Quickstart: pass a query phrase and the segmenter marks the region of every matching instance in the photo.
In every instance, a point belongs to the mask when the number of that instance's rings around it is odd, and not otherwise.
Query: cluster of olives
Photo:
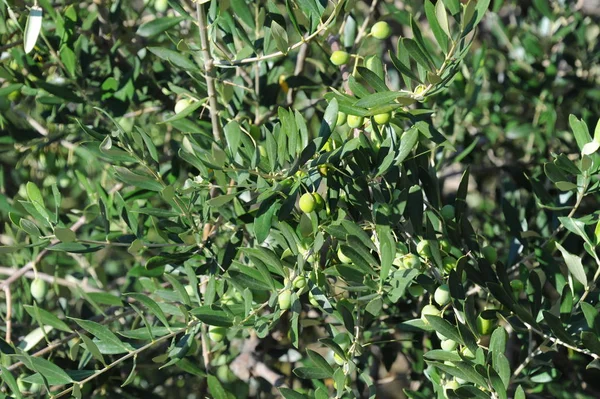
[[[384,40],[388,38],[391,34],[391,28],[387,22],[381,21],[374,24],[371,29],[370,34],[373,37],[380,40]],[[340,50],[335,50],[330,57],[330,61],[335,65],[339,66],[347,63],[350,59],[350,55],[346,51]]]
[[[315,211],[318,212],[325,208],[325,202],[322,196],[318,193],[306,193],[301,196],[299,202],[299,206],[302,212],[308,214]]]

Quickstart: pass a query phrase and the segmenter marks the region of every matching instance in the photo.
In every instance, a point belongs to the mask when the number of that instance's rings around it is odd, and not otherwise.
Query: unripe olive
[[[453,205],[446,205],[442,207],[441,211],[441,215],[444,220],[449,221],[453,220],[455,216],[455,209]]]
[[[476,323],[477,329],[480,335],[487,335],[491,334],[494,328],[495,322],[494,320],[483,318],[481,314],[477,317]]]
[[[154,5],[155,10],[160,13],[164,13],[167,10],[168,6],[168,0],[155,0]]]
[[[267,151],[264,145],[259,145],[258,147],[259,153],[261,158],[266,158],[267,156]]]
[[[216,371],[216,375],[219,380],[223,383],[226,383],[224,384],[235,382],[236,378],[235,374],[231,371],[229,366],[227,364],[223,364],[218,367]]]
[[[48,291],[47,283],[43,280],[38,278],[35,278],[31,283],[30,287],[30,291],[33,298],[38,302],[42,302],[44,299]]]
[[[319,165],[318,169],[321,176],[326,177],[328,174],[328,170],[329,168],[327,164],[321,164],[323,165]]]
[[[441,341],[441,348],[446,351],[454,351],[458,347],[458,343],[455,341],[451,340],[447,339],[449,340],[445,340]]]
[[[437,304],[441,306],[444,306],[450,302],[450,295],[449,288],[447,284],[443,284],[437,288],[434,294],[434,299]]]
[[[441,239],[439,242],[440,246],[440,249],[444,252],[448,254],[450,253],[452,246],[449,240],[445,239]]]
[[[492,264],[496,263],[496,262],[498,258],[497,252],[495,248],[491,246],[487,246],[481,249],[481,251],[483,256],[488,262]]]
[[[291,292],[288,288],[279,293],[278,299],[278,303],[281,310],[287,310],[290,308],[291,304]]]
[[[349,127],[353,128],[357,128],[361,127],[364,123],[364,117],[353,115],[348,115],[347,119],[347,123]]]
[[[388,123],[390,121],[391,117],[391,113],[389,112],[387,113],[377,114],[373,116],[375,123],[377,123],[379,125],[383,125]]]
[[[334,352],[333,357],[334,360],[336,364],[340,365],[340,366],[345,364],[345,359],[341,357],[341,356]]]
[[[315,210],[316,206],[316,202],[314,196],[310,193],[306,193],[301,196],[301,197],[299,201],[299,206],[302,211],[307,214],[312,212]]]
[[[523,291],[524,289],[524,283],[520,280],[511,280],[510,283],[513,292],[518,293]]]
[[[396,249],[398,254],[404,255],[408,253],[408,249],[407,245],[401,242],[398,242],[396,245]]]
[[[405,269],[409,269],[420,268],[421,264],[421,260],[415,254],[409,253],[403,257],[402,267],[400,268]]]
[[[455,380],[451,380],[447,382],[446,382],[444,386],[444,389],[447,390],[455,390],[459,388],[460,387],[459,383]]]
[[[325,205],[325,202],[322,196],[318,193],[313,193],[313,197],[315,201],[315,211],[317,211],[317,212],[323,209]]]
[[[335,65],[337,66],[345,64],[348,62],[350,57],[348,53],[344,51],[340,50],[335,50],[330,57],[330,61]]]
[[[352,259],[347,256],[343,253],[341,248],[338,248],[337,255],[337,256],[340,261],[340,262],[345,263],[345,264],[352,263]]]
[[[219,326],[209,326],[208,331],[208,335],[211,340],[215,342],[221,342],[225,338],[226,334],[227,331],[225,327]]]
[[[467,347],[466,346],[461,349],[461,353],[465,358],[469,359],[473,359],[476,357],[474,353]]]
[[[338,112],[336,124],[336,126],[340,126],[346,123],[347,118],[347,114],[346,114],[343,112]]]
[[[424,306],[421,312],[421,319],[424,323],[428,325],[429,321],[427,320],[426,315],[440,316],[440,311],[436,306],[429,304]]]
[[[414,92],[416,95],[420,95],[426,90],[426,86],[425,86],[421,84],[415,88]]]
[[[306,286],[307,282],[305,277],[303,275],[299,275],[295,277],[292,283],[293,287],[297,289],[302,289]]]
[[[309,301],[309,303],[315,307],[319,307],[319,303],[318,302],[311,291],[308,295]]]
[[[197,339],[193,339],[190,345],[190,347],[186,355],[187,356],[191,356],[195,354],[198,349],[198,342],[195,340]]]
[[[421,240],[417,245],[417,252],[422,258],[427,259],[431,257],[431,253],[430,244],[428,240]]]
[[[456,268],[456,259],[450,256],[447,256],[442,259],[443,268],[446,273],[449,273]]]
[[[372,26],[371,31],[371,35],[377,39],[382,40],[387,39],[391,34],[391,28],[387,22],[383,21],[379,21]]]
[[[421,285],[417,284],[413,284],[408,287],[408,291],[411,296],[415,297],[419,297],[423,294],[424,290],[424,289]]]
[[[188,296],[192,297],[196,295],[195,294],[193,287],[191,285],[187,285],[184,287],[188,295]]]
[[[192,103],[193,102],[189,99],[184,98],[177,101],[177,102],[174,109],[175,113],[178,114],[180,113]]]

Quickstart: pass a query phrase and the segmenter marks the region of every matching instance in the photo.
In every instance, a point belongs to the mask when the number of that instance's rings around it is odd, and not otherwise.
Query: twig
[[[104,292],[103,290],[90,286],[80,281],[71,281],[63,278],[57,277],[52,276],[41,272],[37,272],[37,278],[45,281],[51,283],[57,283],[58,285],[65,286],[71,288],[81,288],[85,292]],[[0,267],[0,275],[10,275],[16,271],[12,268],[6,267]],[[32,279],[36,278],[36,273],[32,271],[28,271],[22,276],[27,278]],[[6,301],[9,301],[8,296]]]
[[[305,62],[308,51],[308,44],[304,43],[300,48],[296,61],[296,64],[294,72],[294,76],[300,76],[304,70]],[[287,102],[288,106],[292,105],[294,101],[296,90],[289,88],[287,94]]]
[[[341,1],[334,4],[334,9],[328,19],[319,26],[316,31],[309,35],[304,37],[298,42],[288,47],[288,48],[285,52],[279,51],[266,55],[262,55],[254,57],[245,58],[245,59],[229,61],[223,60],[214,60],[214,67],[234,67],[249,63],[253,63],[279,57],[287,55],[289,52],[294,50],[313,39],[328,28],[330,24],[334,21],[340,9],[339,5],[345,2]]]
[[[373,0],[373,1],[370,7],[367,15],[363,23],[359,29],[359,31],[355,39],[354,46],[361,42],[362,38],[365,36],[367,27],[370,25],[370,21],[373,15],[374,11],[378,4],[379,0]]]
[[[210,43],[208,39],[206,20],[206,16],[204,8],[204,4],[196,3],[197,19],[201,44],[201,49],[204,61],[205,79],[207,86],[207,90],[213,134],[215,141],[220,142],[223,140],[222,135],[221,128],[218,116],[218,105],[216,97],[215,82],[215,72],[214,68],[215,63],[210,52]]]
[[[9,286],[29,271],[33,269],[35,264],[37,264],[50,250],[46,248],[39,253],[35,260],[29,262],[24,266],[16,271],[8,278],[0,283],[0,289],[5,289],[5,287]],[[74,231],[78,230],[85,222],[85,216],[82,216],[71,226],[71,230]],[[57,239],[51,241],[50,246],[59,242],[61,242]]]
[[[50,352],[61,346],[72,339],[78,337],[77,332],[84,332],[85,330],[81,328],[77,328],[74,332],[55,342],[50,344],[38,351],[29,356],[34,357],[40,357],[45,354]],[[98,320],[100,324],[105,324],[110,322],[116,319],[121,318],[130,314],[135,313],[133,309],[130,309],[120,314],[111,316],[104,319],[100,319],[104,316],[97,316],[91,319],[93,321]],[[20,361],[7,367],[7,371],[12,371],[24,365],[25,364]],[[111,312],[114,308],[114,310],[123,309],[119,306],[107,310],[106,313]]]
[[[162,337],[158,338],[147,344],[137,349],[118,359],[106,366],[102,369],[97,371],[90,376],[76,383],[81,386],[90,381],[96,378],[107,371],[120,364],[126,360],[137,355],[147,349],[157,344],[169,339],[182,333],[186,331],[191,327],[199,323],[199,321],[194,321],[184,328],[172,332]],[[73,390],[74,385],[69,388],[53,396],[53,398],[58,398],[68,394]]]
[[[11,337],[12,333],[12,297],[11,288],[8,284],[4,289],[6,300],[6,331],[5,340],[10,344],[12,341]]]

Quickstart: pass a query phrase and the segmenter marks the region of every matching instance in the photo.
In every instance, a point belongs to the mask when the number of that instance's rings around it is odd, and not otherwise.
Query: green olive
[[[441,306],[444,306],[449,303],[451,298],[450,295],[449,288],[447,284],[442,284],[444,285],[439,286],[434,293],[434,299],[437,304]]]
[[[345,364],[345,359],[341,357],[341,356],[334,352],[333,357],[335,363],[341,366]]]
[[[214,326],[210,325],[208,329],[208,335],[211,340],[215,342],[221,342],[225,338],[227,331],[225,327],[219,326]]]
[[[431,253],[430,244],[428,240],[421,240],[417,245],[417,252],[419,256],[425,259],[427,259],[431,257]]]
[[[408,291],[410,295],[416,298],[421,296],[423,294],[424,290],[424,289],[421,285],[417,284],[413,284],[408,287]]]
[[[168,0],[155,0],[154,5],[155,10],[160,13],[164,13],[167,10],[168,6]]]
[[[446,351],[454,351],[458,347],[458,343],[456,341],[450,340],[444,340],[442,341],[441,342],[441,348]]]
[[[350,57],[348,53],[345,51],[339,50],[335,50],[330,57],[330,61],[335,65],[337,66],[345,64],[349,61]]]
[[[466,346],[461,349],[461,353],[465,358],[469,359],[473,359],[476,357],[474,353],[467,347]]]
[[[402,265],[401,269],[409,269],[420,268],[421,264],[421,259],[420,261],[419,257],[414,254],[411,253],[404,256],[403,259]]]
[[[364,117],[353,115],[348,115],[347,119],[347,123],[350,128],[357,128],[361,127],[364,123]]]
[[[493,264],[497,262],[498,257],[497,252],[495,248],[491,246],[487,246],[483,248],[482,248],[481,252],[483,256],[489,263]]]
[[[444,389],[447,390],[455,390],[459,388],[460,387],[459,383],[455,380],[451,380],[447,382],[446,382],[444,386]]]
[[[450,256],[447,256],[442,259],[443,268],[446,273],[449,273],[456,268],[456,259]]]
[[[288,288],[279,293],[278,299],[278,303],[281,310],[287,310],[290,308],[291,304],[291,292]]]
[[[439,309],[435,306],[431,304],[429,304],[424,306],[421,312],[421,320],[427,325],[429,325],[429,322],[426,317],[428,315],[436,316],[440,316],[441,313]]]
[[[522,292],[524,289],[524,283],[520,280],[514,280],[510,281],[510,283],[511,287],[513,291],[513,292],[518,293]]]
[[[317,212],[325,208],[325,202],[322,196],[318,193],[314,193],[313,196],[315,203],[315,211],[317,211]]]
[[[306,193],[301,196],[301,197],[299,201],[299,206],[302,211],[307,214],[312,212],[315,210],[316,206],[316,202],[314,196],[310,193]]]
[[[302,289],[306,286],[307,282],[306,278],[302,275],[299,275],[295,277],[292,283],[293,287],[297,289]]]
[[[494,320],[483,318],[481,314],[480,314],[477,319],[476,324],[479,334],[483,335],[487,335],[491,334],[494,329],[495,325],[495,320]]]
[[[227,364],[223,364],[218,367],[216,371],[216,375],[219,380],[223,383],[225,383],[225,384],[234,382],[237,379],[235,375]]]
[[[388,123],[390,121],[391,117],[391,113],[389,111],[388,113],[376,114],[373,118],[376,124],[377,123],[379,125],[384,125]]]
[[[347,114],[346,114],[343,112],[338,112],[336,124],[336,126],[341,126],[345,123],[346,123],[347,118]]]
[[[372,26],[371,31],[371,35],[375,38],[381,40],[387,39],[391,34],[391,28],[387,22],[383,21],[379,21]]]
[[[337,256],[341,263],[348,264],[352,263],[352,259],[345,255],[340,247],[337,252]]]
[[[177,114],[181,113],[184,109],[188,107],[192,102],[190,99],[187,99],[186,98],[178,100],[175,106],[174,111]]]
[[[453,205],[446,205],[442,207],[441,211],[441,215],[444,220],[449,221],[453,220],[455,217],[455,209]]]
[[[47,283],[43,280],[38,278],[35,278],[31,283],[30,288],[30,292],[33,298],[38,302],[42,302],[44,299],[48,291]]]
[[[308,296],[309,300],[309,303],[315,307],[319,307],[319,303],[318,302],[311,291]]]

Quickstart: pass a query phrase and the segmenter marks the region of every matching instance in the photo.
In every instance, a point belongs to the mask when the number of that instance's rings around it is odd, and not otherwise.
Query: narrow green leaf
[[[120,351],[116,353],[128,353],[131,349],[131,345],[123,343],[120,339],[105,326],[95,322],[88,320],[84,320],[80,319],[72,318],[79,326],[93,335],[101,342],[103,342],[110,346],[115,348]]]
[[[147,38],[160,34],[177,25],[182,21],[186,19],[185,17],[180,16],[176,17],[163,17],[154,19],[150,21],[144,23],[140,25],[136,33],[138,35]]]
[[[431,315],[426,315],[427,320],[433,329],[448,339],[452,340],[460,344],[464,344],[464,340],[460,335],[457,329],[451,323],[444,319],[440,317]]]
[[[10,392],[16,399],[20,399],[23,398],[23,397],[15,379],[10,371],[2,365],[0,365],[0,371],[2,372],[0,376],[10,389],[12,391]]]
[[[207,377],[208,386],[211,394],[213,398],[218,399],[229,399],[227,393],[219,381],[215,376],[209,375]]]
[[[308,348],[307,353],[309,358],[311,359],[315,366],[322,370],[324,372],[328,373],[330,378],[333,374],[333,369],[322,356],[318,353],[309,349]]]
[[[69,326],[53,314],[43,309],[38,308],[36,304],[32,305],[23,305],[24,308],[29,315],[40,323],[40,326],[48,325],[53,327],[59,330],[71,333],[72,331]]]
[[[192,309],[190,312],[203,322],[206,324],[210,325],[227,327],[231,327],[233,324],[233,318],[229,314],[224,311],[217,308],[213,308],[210,306],[203,306]]]
[[[165,327],[170,328],[170,325],[163,311],[155,301],[149,297],[145,295],[137,293],[129,293],[125,294],[141,303],[150,310],[150,313],[157,317]]]
[[[96,344],[88,337],[84,334],[82,334],[78,333],[79,337],[81,338],[86,349],[88,351],[92,354],[93,357],[104,365],[106,365],[106,363],[102,355],[102,354]]]
[[[316,379],[318,380],[332,377],[330,373],[319,368],[313,367],[298,367],[293,370],[294,374],[298,377],[302,379]]]
[[[71,383],[73,381],[71,377],[61,368],[53,363],[45,359],[38,357],[29,357],[27,362],[24,364],[28,367],[42,375],[46,380],[50,386],[59,385],[63,385]],[[28,365],[29,363],[31,367]]]
[[[279,388],[280,391],[282,395],[285,399],[307,399],[309,398],[305,395],[288,388]]]
[[[581,283],[585,287],[589,286],[588,285],[587,277],[580,257],[569,253],[561,244],[557,242],[556,246],[561,252],[566,264],[568,269],[575,279]]]
[[[407,50],[410,57],[414,59],[417,63],[430,72],[435,72],[435,67],[429,60],[429,59],[423,52],[419,46],[413,39],[407,38],[401,38],[402,42],[404,46]]]

